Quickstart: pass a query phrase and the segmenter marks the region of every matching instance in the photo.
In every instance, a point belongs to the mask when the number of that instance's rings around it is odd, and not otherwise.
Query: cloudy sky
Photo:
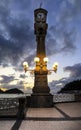
[[[48,69],[52,68],[53,63],[57,61],[59,64],[58,68],[58,72],[56,74],[54,73],[48,76],[49,85],[51,89],[51,91],[56,92],[60,90],[65,84],[69,82],[77,79],[81,79],[81,26],[81,0],[0,0],[0,88],[12,88],[16,87],[22,89],[24,89],[24,91],[31,90],[29,89],[33,87],[34,78],[35,77],[28,72],[26,74],[24,73],[22,64],[24,61],[28,61],[29,65],[32,70],[35,65],[33,61],[33,60],[36,54],[36,41],[34,33],[34,10],[39,8],[41,2],[42,4],[42,8],[46,9],[48,12],[47,18],[48,28],[46,40],[46,50],[47,56],[49,59],[48,65]]]

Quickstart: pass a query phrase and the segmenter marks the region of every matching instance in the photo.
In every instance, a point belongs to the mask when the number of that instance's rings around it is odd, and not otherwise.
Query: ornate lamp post
[[[53,104],[53,97],[50,93],[50,88],[48,86],[48,82],[47,77],[48,73],[52,71],[56,72],[57,70],[58,65],[57,63],[55,64],[54,65],[52,70],[48,70],[47,67],[48,58],[46,56],[45,43],[45,39],[47,31],[48,25],[46,22],[47,12],[46,10],[40,7],[41,8],[39,8],[35,10],[34,11],[34,32],[36,36],[37,47],[37,51],[36,56],[34,59],[34,60],[36,64],[36,66],[34,70],[29,70],[28,67],[28,63],[26,62],[23,63],[23,65],[25,72],[28,71],[28,70],[33,72],[35,76],[35,78],[33,90],[33,94],[31,96],[31,107],[51,107]]]

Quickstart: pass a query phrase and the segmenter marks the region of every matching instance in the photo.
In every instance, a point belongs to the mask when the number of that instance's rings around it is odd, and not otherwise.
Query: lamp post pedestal
[[[31,96],[31,100],[30,107],[35,107],[37,108],[42,107],[52,107],[53,105],[53,96],[49,93],[33,93]]]
[[[36,72],[35,70],[35,80],[34,84],[33,93],[31,96],[31,100],[30,107],[52,107],[53,105],[53,95],[50,94],[50,88],[48,86],[47,77],[47,73],[49,72],[45,71],[40,71]]]

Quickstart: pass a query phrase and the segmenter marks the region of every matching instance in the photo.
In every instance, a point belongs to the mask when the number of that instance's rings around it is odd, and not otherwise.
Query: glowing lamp
[[[45,60],[43,61],[47,63],[48,62],[48,58],[46,56],[43,60]]]
[[[54,66],[58,67],[58,63],[56,62],[55,61]]]
[[[53,66],[53,71],[56,72],[57,72],[58,63],[56,61]]]
[[[23,65],[25,72],[28,70],[28,63],[26,62],[24,62]]]
[[[34,62],[39,62],[40,61],[39,57],[35,57],[34,60]]]

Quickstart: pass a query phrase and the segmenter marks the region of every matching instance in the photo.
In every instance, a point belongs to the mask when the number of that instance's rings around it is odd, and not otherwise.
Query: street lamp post
[[[46,22],[47,12],[48,14],[47,10],[44,9],[40,7],[41,8],[39,8],[35,10],[34,11],[34,32],[36,36],[37,47],[36,58],[35,56],[34,60],[36,64],[36,66],[34,70],[30,70],[28,68],[28,63],[26,62],[23,63],[23,65],[25,72],[28,71],[28,70],[34,73],[35,78],[34,83],[33,92],[31,96],[31,107],[51,107],[53,104],[53,97],[50,93],[50,89],[48,85],[47,75],[53,71],[54,71],[56,74],[58,65],[56,62],[53,66],[53,69],[52,70],[48,70],[47,67],[48,58],[46,56],[45,43],[45,39],[47,32],[48,24]]]
[[[36,63],[36,68],[34,69],[29,69],[28,62],[24,61],[26,62],[23,62],[23,66],[25,73],[28,71],[30,71],[33,75],[36,69],[36,71],[40,71],[41,72],[46,70],[47,69],[43,69],[43,67],[47,66],[48,58],[46,56],[44,59],[45,64],[44,62],[44,64],[40,63],[42,64],[39,64],[39,58],[37,57],[35,57],[34,60]],[[55,72],[56,74],[58,67],[58,63],[56,61],[53,65],[53,69],[48,69],[47,71],[49,75],[50,74],[53,72]],[[38,68],[39,68],[39,69],[38,70]]]
[[[27,68],[29,67],[27,62],[25,62],[24,61],[23,66],[25,73],[28,71],[30,71],[30,73],[35,75],[36,78],[36,75],[34,74],[38,73],[39,77],[39,79],[40,81],[35,80],[38,78],[35,79],[34,84],[33,93],[31,97],[31,102],[30,100],[31,107],[51,107],[53,104],[53,97],[50,93],[49,94],[50,90],[48,86],[46,87],[45,85],[47,85],[46,82],[47,84],[47,79],[45,84],[44,84],[44,82],[42,82],[43,79],[45,81],[44,77],[45,79],[44,75],[51,74],[53,72],[55,72],[56,74],[58,67],[58,63],[55,62],[53,66],[53,69],[47,69],[47,66],[48,58],[46,57],[43,59],[44,61],[45,62],[40,64],[39,60],[40,61],[39,57],[35,57],[34,60],[36,64],[36,65],[35,69],[31,69]],[[39,84],[44,86],[41,88],[42,87],[37,84],[39,83],[41,83]],[[41,80],[40,79],[41,76],[44,78]]]
[[[44,59],[45,64],[39,64],[39,58],[37,57],[35,57],[34,60],[36,63],[36,68],[34,69],[29,69],[28,62],[24,61],[26,62],[23,62],[23,66],[25,73],[28,71],[30,71],[33,75],[36,69],[37,72],[38,71],[42,72],[46,70],[42,68],[45,66],[47,66],[48,58],[46,56]],[[47,70],[48,74],[52,74],[50,73],[55,72],[56,74],[58,67],[58,63],[56,61],[53,66],[53,69],[51,69]],[[39,68],[40,69],[37,68],[38,66]]]

